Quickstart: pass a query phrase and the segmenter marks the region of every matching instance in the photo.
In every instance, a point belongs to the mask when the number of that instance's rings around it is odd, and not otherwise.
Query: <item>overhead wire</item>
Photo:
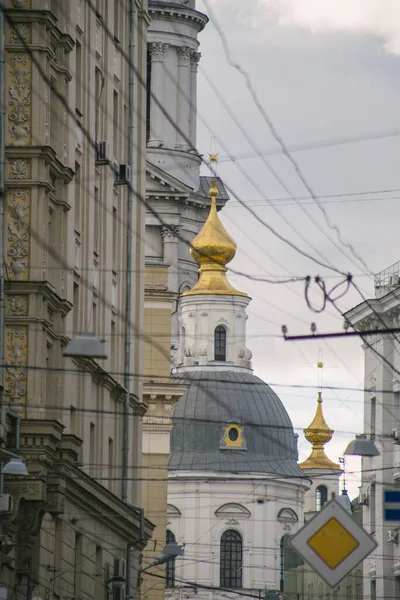
[[[374,274],[369,270],[368,266],[364,260],[355,250],[353,245],[344,239],[339,227],[332,223],[327,211],[319,201],[311,186],[304,175],[298,163],[293,157],[283,139],[278,132],[274,124],[259,99],[252,82],[249,73],[239,64],[233,59],[226,35],[215,16],[214,10],[211,7],[209,0],[203,0],[208,12],[211,20],[221,40],[226,59],[229,65],[239,72],[246,81],[247,88],[258,110],[262,116],[275,140],[279,145],[285,157],[288,159],[305,188],[320,210],[328,227],[336,233],[339,241],[343,246],[348,248],[355,259],[361,263],[366,272],[373,276]]]
[[[203,76],[221,103],[228,114],[245,138],[256,151],[258,157],[289,196],[318,229],[335,247],[345,258],[350,260],[356,268],[360,267],[349,257],[337,243],[333,240],[320,228],[318,223],[314,217],[308,213],[302,204],[296,200],[296,197],[274,167],[265,158],[259,150],[247,130],[236,116],[227,103],[226,100],[212,80],[204,70],[200,70]],[[307,237],[286,218],[282,215],[276,204],[272,204],[266,196],[264,199],[268,204],[284,221],[317,255],[321,255],[320,249],[315,247]],[[240,168],[240,172],[245,175],[244,169]],[[262,190],[257,187],[261,196]]]

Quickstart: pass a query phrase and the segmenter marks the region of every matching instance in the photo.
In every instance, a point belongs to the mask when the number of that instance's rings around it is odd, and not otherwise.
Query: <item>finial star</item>
[[[209,162],[212,163],[217,163],[218,165],[218,157],[219,153],[211,153],[213,154],[209,154]]]

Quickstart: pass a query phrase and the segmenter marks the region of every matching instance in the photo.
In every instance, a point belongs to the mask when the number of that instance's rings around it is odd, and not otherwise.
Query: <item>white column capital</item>
[[[190,56],[191,66],[191,70],[193,71],[197,71],[201,56],[201,54],[200,52],[192,51]]]
[[[169,44],[160,42],[151,42],[150,41],[149,46],[151,61],[154,62],[163,62],[165,52],[169,46]]]
[[[182,66],[188,65],[191,58],[192,50],[190,47],[186,46],[179,46],[181,47],[177,47],[176,51],[178,58],[178,63]]]

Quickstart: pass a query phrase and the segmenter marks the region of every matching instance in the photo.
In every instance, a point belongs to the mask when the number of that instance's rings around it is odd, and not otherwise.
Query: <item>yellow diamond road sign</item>
[[[378,545],[362,527],[361,528],[336,500],[332,500],[290,539],[290,543],[294,549],[330,587],[334,587]]]

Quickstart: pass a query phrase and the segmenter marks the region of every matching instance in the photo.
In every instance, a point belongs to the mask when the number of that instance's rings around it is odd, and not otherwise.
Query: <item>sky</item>
[[[400,172],[397,164],[400,148],[400,6],[397,0],[251,0],[198,0],[197,9],[210,15],[210,22],[200,38],[198,149],[203,153],[211,152],[212,143],[219,154],[218,172],[230,191],[231,198],[220,216],[239,247],[232,268],[257,277],[289,278],[321,275],[329,289],[343,278],[334,271],[316,263],[273,235],[265,223],[310,256],[345,273],[350,272],[365,296],[374,297],[373,275],[400,260],[400,249],[397,245],[400,210]],[[299,436],[300,459],[306,458],[311,450],[301,431],[312,422],[316,407],[317,363],[322,352],[324,385],[361,389],[364,381],[363,353],[359,338],[289,342],[282,340],[281,327],[286,324],[289,334],[309,334],[312,321],[320,332],[343,331],[343,317],[330,305],[318,315],[306,305],[304,283],[269,284],[230,274],[231,282],[253,298],[248,311],[248,345],[252,351],[254,372],[272,386],[283,401]],[[335,463],[355,434],[363,431],[363,393],[349,390],[326,390],[323,394],[325,419],[336,433],[325,451]],[[360,463],[358,458],[347,460],[347,486],[352,497],[358,493]],[[294,158],[308,186],[308,191],[272,134],[268,123],[273,125]],[[362,302],[362,296],[353,287],[337,304],[342,312]],[[321,307],[321,297],[314,285],[310,296],[316,308]],[[318,199],[323,212],[309,195],[310,188]],[[291,387],[299,384],[310,387],[302,389]]]

